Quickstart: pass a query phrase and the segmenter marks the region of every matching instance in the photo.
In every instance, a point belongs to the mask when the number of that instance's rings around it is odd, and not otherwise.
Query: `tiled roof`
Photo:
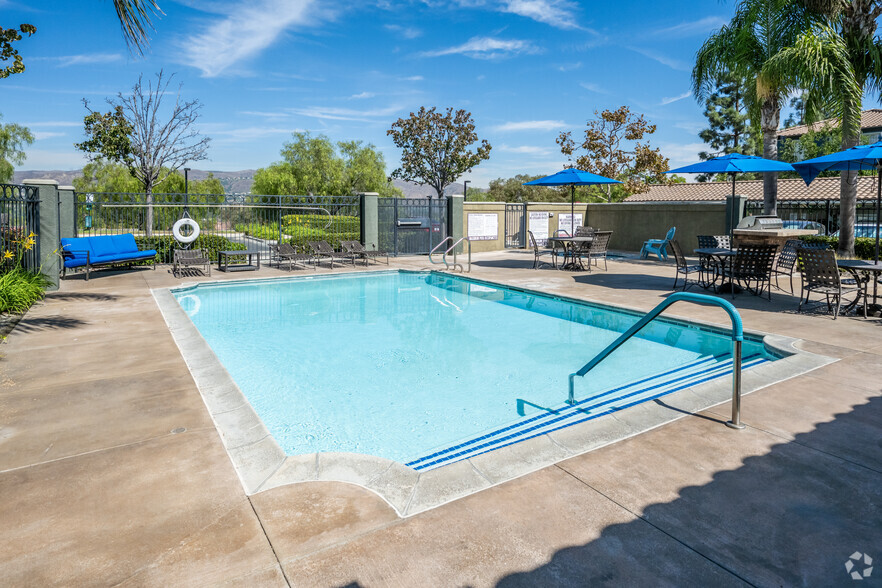
[[[803,135],[811,129],[819,130],[827,126],[839,127],[839,122],[838,118],[832,118],[809,125],[801,125],[779,130],[777,134],[778,137],[798,137]],[[882,128],[882,109],[862,110],[861,117],[861,130]]]
[[[733,192],[731,181],[660,185],[652,185],[649,192],[633,195],[625,199],[626,202],[674,201],[722,201]],[[840,176],[817,178],[807,187],[802,179],[778,179],[778,200],[838,200],[840,192]],[[763,180],[747,180],[736,182],[735,194],[747,196],[751,200],[763,200]],[[859,176],[857,199],[873,199],[876,195],[875,176]]]

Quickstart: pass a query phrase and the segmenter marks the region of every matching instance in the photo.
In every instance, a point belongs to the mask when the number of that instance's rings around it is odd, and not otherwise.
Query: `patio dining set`
[[[607,253],[612,231],[599,231],[589,226],[578,226],[571,236],[566,230],[557,230],[554,235],[549,236],[541,247],[532,231],[528,231],[531,246],[534,253],[534,260],[533,269],[537,269],[545,265],[557,269],[577,271],[591,271],[592,264],[599,268],[599,261],[604,260],[604,269],[607,269]],[[541,259],[548,255],[551,260],[550,264]]]
[[[840,313],[855,310],[863,299],[862,309],[865,318],[870,303],[869,284],[876,281],[882,273],[882,264],[861,260],[837,259],[834,251],[821,243],[812,243],[795,239],[787,240],[779,253],[776,244],[744,244],[734,248],[728,235],[715,236],[698,236],[698,248],[693,250],[700,260],[696,265],[688,261],[676,239],[669,242],[677,265],[673,290],[683,276],[683,290],[692,285],[732,295],[744,291],[760,296],[765,293],[770,301],[772,286],[783,291],[778,279],[785,276],[789,278],[790,294],[795,293],[793,280],[794,274],[799,273],[801,281],[801,292],[798,311],[807,303],[812,293],[825,299],[828,308],[836,319]],[[872,304],[876,304],[876,292],[874,287]]]

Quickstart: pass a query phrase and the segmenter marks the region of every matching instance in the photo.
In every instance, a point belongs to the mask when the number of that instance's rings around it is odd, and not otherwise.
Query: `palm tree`
[[[151,16],[164,14],[155,0],[112,0],[127,44],[132,52],[136,52],[140,55],[149,43],[148,28],[152,30]]]
[[[717,81],[731,75],[739,76],[749,81],[745,97],[752,120],[759,119],[763,137],[763,156],[768,159],[777,159],[777,135],[782,105],[793,87],[763,72],[766,62],[785,48],[791,46],[810,25],[812,12],[802,3],[791,0],[741,0],[731,21],[710,36],[698,51],[692,75],[694,97],[701,101],[711,93]],[[777,192],[777,173],[764,173],[764,214],[776,214]]]
[[[792,47],[786,48],[766,64],[766,73],[811,90],[807,113],[808,120],[817,120],[819,109],[826,108],[833,110],[842,121],[842,150],[847,149],[859,144],[861,131],[860,122],[863,92],[867,90],[882,94],[882,43],[876,35],[877,19],[882,13],[882,0],[801,0],[805,6],[823,18],[798,38]],[[840,234],[838,248],[840,255],[852,256],[854,252],[854,225],[856,213],[857,171],[844,171],[841,176],[840,209]]]

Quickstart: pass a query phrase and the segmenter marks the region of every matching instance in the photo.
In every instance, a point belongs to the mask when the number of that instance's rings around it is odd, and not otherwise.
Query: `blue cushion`
[[[138,247],[134,238],[133,234],[124,234],[120,235],[116,235],[112,236],[112,239],[114,246],[116,252],[124,253],[129,252],[138,252]]]
[[[114,244],[114,237],[110,235],[105,235],[103,236],[97,236],[88,238],[91,240],[90,246],[95,258],[99,258],[104,256],[116,254],[118,252]]]
[[[65,267],[77,267],[86,264],[87,252],[92,253],[90,245],[91,238],[62,238],[61,242],[63,250],[74,256],[65,260]]]

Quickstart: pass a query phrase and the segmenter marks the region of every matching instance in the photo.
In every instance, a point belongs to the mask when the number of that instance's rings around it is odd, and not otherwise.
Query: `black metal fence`
[[[522,248],[526,247],[527,218],[527,208],[526,204],[505,204],[505,248]]]
[[[0,262],[0,271],[5,271],[19,264],[23,268],[34,271],[41,267],[42,262],[39,239],[33,238],[39,231],[39,190],[34,186],[0,184],[0,256],[4,256]]]
[[[360,240],[360,198],[356,196],[300,196],[191,194],[153,194],[148,198],[144,193],[77,193],[74,224],[76,236],[87,236],[132,233],[141,247],[157,249],[161,263],[171,263],[174,249],[180,247],[173,235],[174,223],[188,216],[199,225],[199,235],[190,247],[208,249],[213,259],[219,250],[258,250],[262,258],[269,259],[272,246],[282,241],[303,249],[308,241],[326,240],[337,248],[342,240]]]
[[[448,211],[448,200],[427,198],[379,198],[378,203],[378,219],[379,249],[394,255],[411,254],[427,254],[438,244],[447,237]]]
[[[838,199],[827,199],[829,200],[783,201],[777,201],[777,216],[784,221],[806,220],[821,223],[826,229],[828,235],[838,231],[840,227],[840,208]],[[857,228],[862,225],[875,227],[876,217],[876,205],[874,200],[858,200],[856,204],[856,215],[855,224]],[[763,215],[763,201],[748,201],[746,205],[746,215]],[[861,236],[858,230],[857,236]]]

